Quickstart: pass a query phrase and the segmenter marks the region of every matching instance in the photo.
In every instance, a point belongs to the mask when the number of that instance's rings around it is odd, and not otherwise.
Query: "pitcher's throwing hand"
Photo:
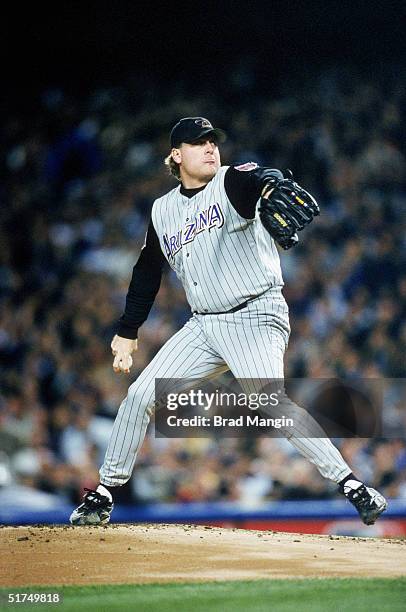
[[[137,339],[128,339],[115,335],[111,344],[112,354],[114,355],[113,368],[116,373],[123,372],[127,374],[129,373],[133,363],[132,356],[131,357],[132,352],[137,350]]]

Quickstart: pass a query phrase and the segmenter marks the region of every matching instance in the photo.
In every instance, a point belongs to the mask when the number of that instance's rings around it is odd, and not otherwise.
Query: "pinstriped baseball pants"
[[[155,378],[208,379],[230,370],[236,379],[283,379],[283,360],[290,333],[287,304],[279,288],[275,288],[251,302],[244,308],[234,313],[211,315],[195,315],[173,336],[169,339],[130,387],[126,398],[122,402],[115,420],[104,462],[100,469],[100,482],[108,486],[123,485],[131,476],[138,451],[142,445],[154,406],[155,398]],[[300,453],[316,466],[321,474],[337,483],[352,472],[337,449],[327,437],[306,437],[299,429],[296,435],[294,426],[286,437]]]

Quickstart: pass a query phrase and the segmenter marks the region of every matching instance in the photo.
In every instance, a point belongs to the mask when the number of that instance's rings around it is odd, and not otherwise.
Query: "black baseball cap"
[[[182,119],[171,129],[170,140],[171,148],[176,148],[183,142],[191,144],[202,137],[211,133],[213,133],[216,137],[217,141],[222,142],[226,139],[226,135],[224,131],[218,128],[214,128],[210,121],[208,119],[201,117],[187,117]]]

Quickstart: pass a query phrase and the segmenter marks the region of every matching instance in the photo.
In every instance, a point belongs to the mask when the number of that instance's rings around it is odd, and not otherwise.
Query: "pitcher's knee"
[[[127,405],[131,411],[135,410],[135,411],[143,413],[151,414],[153,409],[154,399],[154,392],[144,387],[136,381],[128,389],[127,401]]]

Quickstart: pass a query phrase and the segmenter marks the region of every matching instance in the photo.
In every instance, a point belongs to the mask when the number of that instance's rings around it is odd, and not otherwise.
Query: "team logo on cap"
[[[198,125],[204,128],[211,128],[212,126],[210,122],[206,119],[202,118],[199,118],[194,121],[196,125]]]

